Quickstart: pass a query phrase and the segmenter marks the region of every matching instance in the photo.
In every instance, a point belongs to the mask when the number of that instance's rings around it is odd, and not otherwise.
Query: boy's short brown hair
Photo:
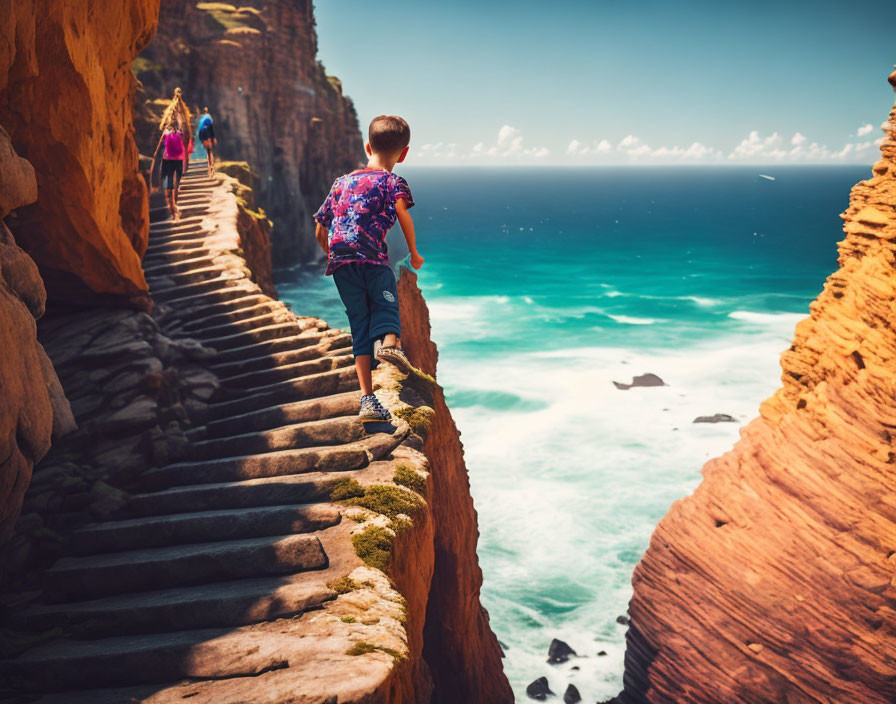
[[[410,129],[408,124],[403,118],[393,115],[380,115],[371,121],[368,132],[368,139],[372,152],[386,154],[394,154],[404,149],[410,143]]]

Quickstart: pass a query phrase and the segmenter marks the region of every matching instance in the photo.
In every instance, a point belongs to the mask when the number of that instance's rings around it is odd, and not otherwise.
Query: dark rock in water
[[[613,383],[617,389],[626,390],[635,387],[647,387],[666,386],[665,382],[655,374],[649,373],[633,377],[632,384],[627,384],[614,381]]]
[[[577,671],[580,670],[580,667],[576,665],[574,666],[573,666],[569,669]]]
[[[540,677],[528,685],[526,691],[527,696],[531,699],[539,701],[545,701],[548,696],[553,696],[554,694],[552,690],[550,690],[546,677]]]
[[[563,700],[565,704],[576,704],[582,701],[580,694],[578,690],[573,684],[569,684],[564,694]]]
[[[603,656],[607,656],[607,651],[603,650],[602,650],[597,653],[597,654],[599,657]]]
[[[622,625],[628,625],[630,624],[630,620],[626,615],[621,615],[616,618],[616,622]]]
[[[575,656],[578,654],[566,643],[558,639],[553,639],[549,647],[547,662],[551,664],[557,664],[566,662],[569,658],[570,655]]]
[[[508,646],[503,642],[499,640],[498,641],[501,656],[502,658],[506,657],[506,650],[508,650]]]
[[[711,416],[700,416],[694,419],[693,423],[708,423],[731,422],[737,422],[737,419],[727,414],[717,413]]]

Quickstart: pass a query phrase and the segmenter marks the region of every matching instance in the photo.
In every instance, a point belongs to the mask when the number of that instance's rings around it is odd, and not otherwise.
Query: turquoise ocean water
[[[527,682],[545,674],[558,694],[575,682],[586,702],[608,697],[620,690],[625,627],[616,622],[631,596],[630,578],[654,527],[674,501],[689,494],[699,482],[702,463],[732,447],[740,426],[756,416],[758,404],[779,386],[779,356],[836,263],[836,242],[842,237],[838,215],[847,205],[850,186],[871,174],[868,167],[662,168],[588,169],[403,169],[415,195],[419,249],[427,261],[420,278],[440,353],[439,376],[462,435],[480,527],[479,555],[484,575],[483,599],[498,637],[506,646],[505,669],[521,702]],[[322,316],[335,326],[347,325],[335,288],[318,266],[279,270],[277,285],[282,297],[299,313]],[[568,642],[582,657],[561,666],[546,665],[548,643],[556,636]],[[659,375],[668,386],[620,391],[611,384],[648,371]],[[734,415],[738,423],[693,424],[694,417],[719,413]]]

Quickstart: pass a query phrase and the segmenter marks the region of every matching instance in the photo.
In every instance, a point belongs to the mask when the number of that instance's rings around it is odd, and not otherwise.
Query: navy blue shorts
[[[355,356],[373,354],[373,342],[391,333],[400,336],[401,330],[397,290],[395,277],[390,266],[363,262],[351,262],[339,266],[333,273],[333,278],[345,307],[353,339],[353,352]]]

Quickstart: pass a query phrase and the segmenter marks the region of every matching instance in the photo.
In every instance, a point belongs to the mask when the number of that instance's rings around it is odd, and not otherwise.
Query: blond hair
[[[173,96],[162,116],[160,123],[160,129],[165,129],[169,122],[173,121],[177,130],[184,134],[190,134],[192,130],[191,127],[191,113],[182,98],[182,91],[180,87],[176,87]]]

